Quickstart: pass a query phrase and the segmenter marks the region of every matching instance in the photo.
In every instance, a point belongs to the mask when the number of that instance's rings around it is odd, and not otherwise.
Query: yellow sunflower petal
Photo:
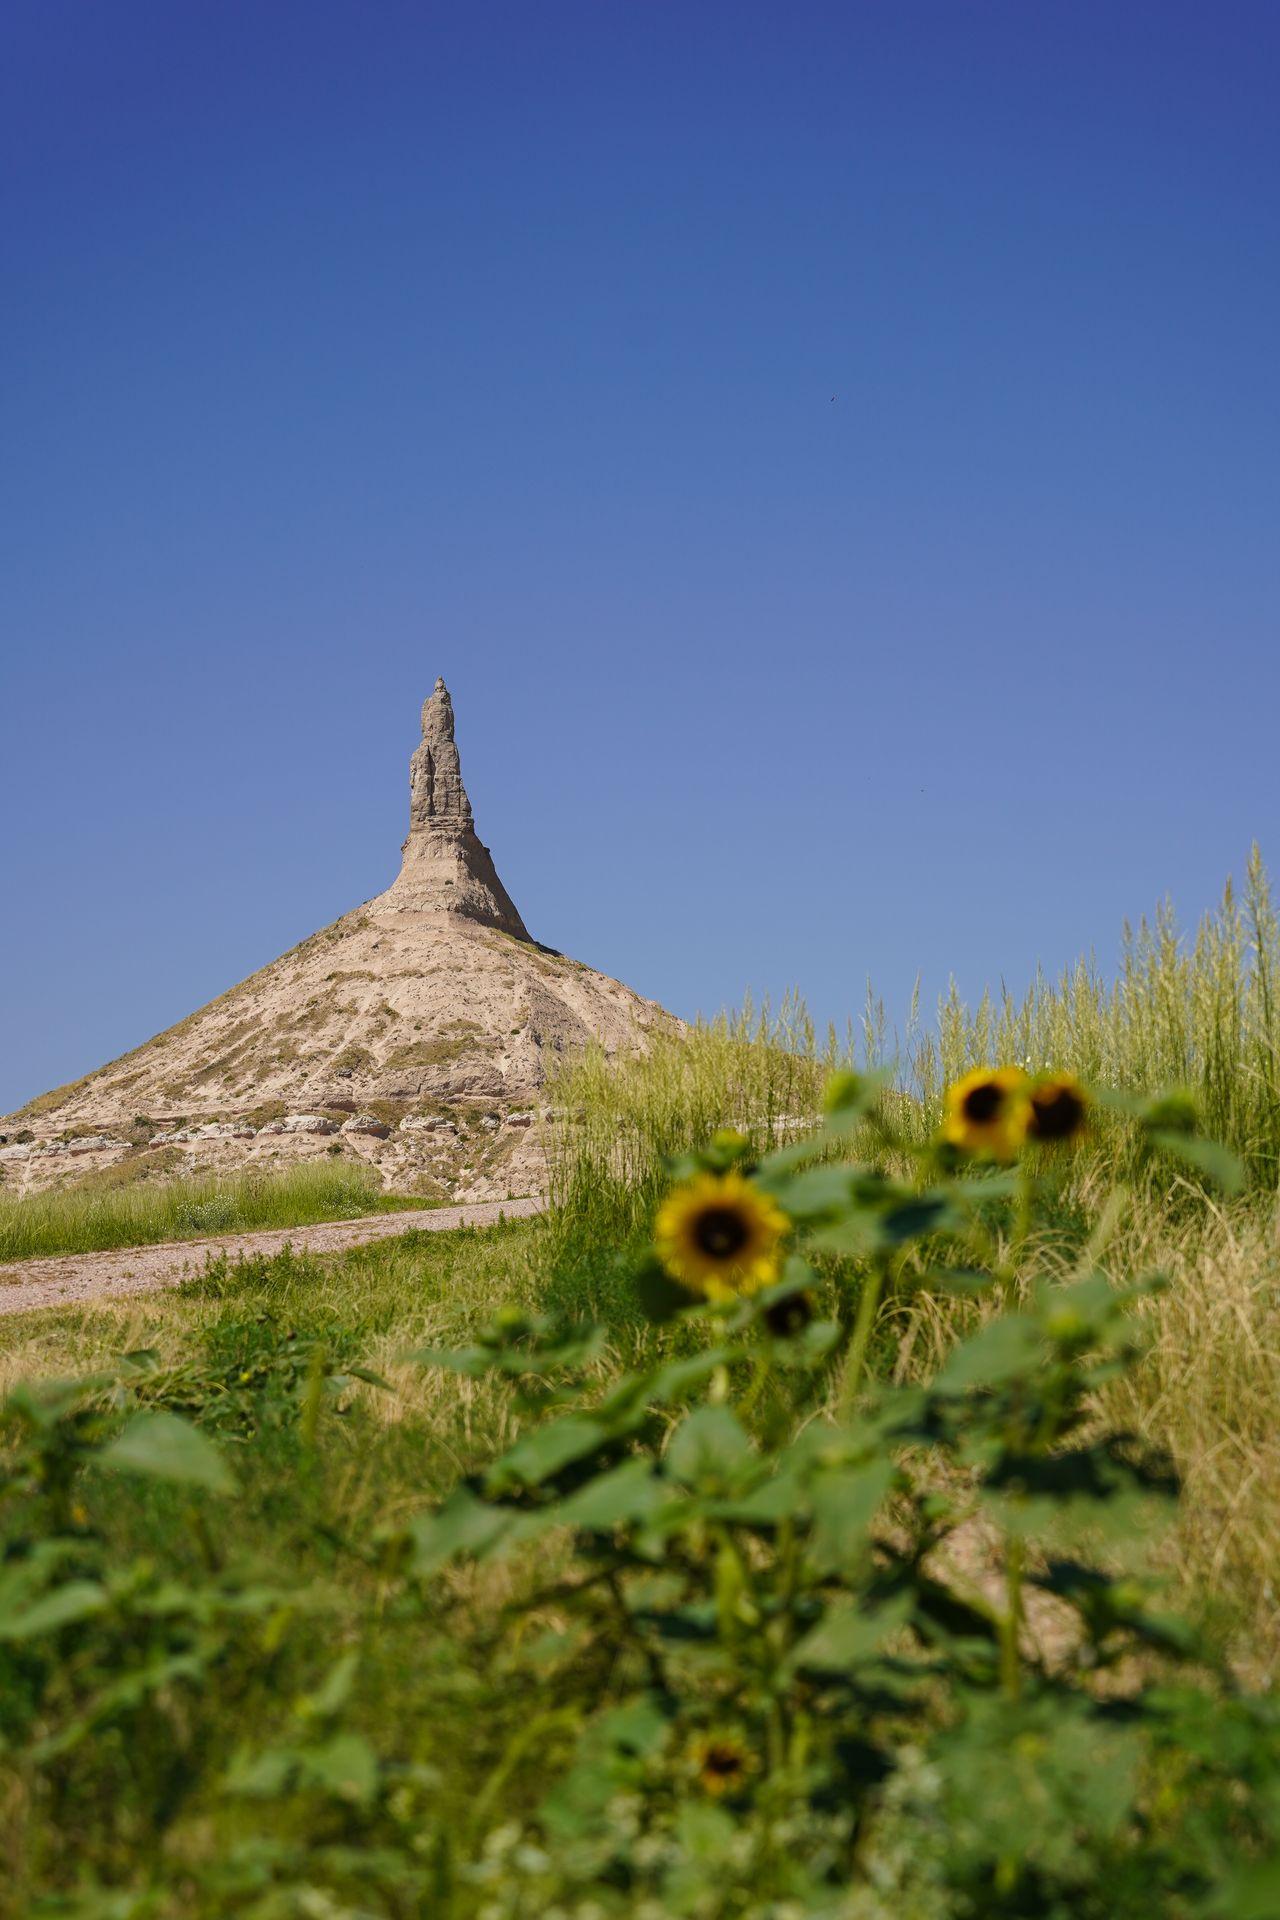
[[[998,1069],[980,1068],[965,1075],[947,1090],[942,1137],[964,1152],[1004,1160],[1014,1159],[1026,1136],[1030,1119],[1030,1081],[1020,1068],[1007,1067]]]
[[[654,1246],[665,1271],[678,1282],[714,1300],[726,1300],[762,1289],[777,1277],[788,1220],[779,1208],[737,1171],[720,1174],[705,1172],[672,1191],[663,1203],[655,1221]]]

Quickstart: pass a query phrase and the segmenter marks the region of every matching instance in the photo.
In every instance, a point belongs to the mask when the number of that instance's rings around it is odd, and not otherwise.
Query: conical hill
[[[389,1185],[462,1197],[495,1197],[537,1190],[543,1179],[534,1123],[550,1062],[596,1041],[610,1054],[641,1048],[655,1029],[675,1024],[654,1001],[532,940],[476,830],[461,772],[450,695],[440,680],[422,712],[422,739],[410,762],[410,828],[393,885],[165,1032],[83,1079],[39,1097],[0,1125],[0,1174],[8,1187],[44,1186],[134,1157],[138,1173],[274,1162],[342,1150],[375,1161]]]

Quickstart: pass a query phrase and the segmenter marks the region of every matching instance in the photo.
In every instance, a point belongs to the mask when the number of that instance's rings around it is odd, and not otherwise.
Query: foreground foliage
[[[283,1262],[212,1274],[181,1301],[187,1324],[129,1344],[89,1379],[14,1387],[8,1396],[0,1596],[0,1819],[16,1913],[134,1915],[727,1916],[1265,1916],[1279,1913],[1280,1730],[1271,1704],[1241,1689],[1211,1633],[1178,1613],[1152,1576],[1178,1484],[1164,1453],[1099,1415],[1141,1370],[1162,1283],[1116,1262],[1128,1197],[1108,1190],[1053,1273],[1032,1258],[1067,1176],[1059,1150],[1030,1148],[1010,1170],[965,1155],[978,1139],[914,1148],[875,1081],[841,1078],[821,1132],[757,1157],[744,1137],[724,1133],[668,1169],[678,1196],[659,1250],[611,1273],[600,1297],[644,1305],[595,1324],[529,1264],[544,1228],[410,1240],[345,1267]],[[1233,1164],[1186,1129],[1186,1110],[1154,1105],[1125,1116],[1155,1167],[1182,1167],[1187,1197]],[[952,1331],[938,1365],[904,1371],[896,1329],[944,1308]],[[699,1207],[717,1214],[700,1263],[681,1264]],[[762,1223],[749,1262],[735,1255],[734,1208]]]

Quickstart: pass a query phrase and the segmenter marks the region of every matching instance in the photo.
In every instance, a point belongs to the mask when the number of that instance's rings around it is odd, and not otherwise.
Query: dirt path
[[[544,1210],[545,1203],[539,1196],[512,1200],[382,1214],[353,1220],[219,1236],[204,1239],[45,1258],[0,1265],[0,1316],[161,1289],[200,1272],[208,1260],[224,1256],[232,1259],[277,1253],[287,1245],[299,1252],[333,1252],[414,1229],[440,1231],[466,1226],[486,1227],[504,1218],[525,1218]]]

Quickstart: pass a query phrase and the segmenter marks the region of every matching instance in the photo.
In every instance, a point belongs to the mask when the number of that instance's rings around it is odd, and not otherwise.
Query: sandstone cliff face
[[[498,1198],[541,1189],[545,1174],[536,1122],[549,1065],[595,1040],[611,1055],[639,1048],[672,1018],[624,985],[533,941],[478,836],[461,772],[450,696],[440,681],[422,711],[422,739],[410,762],[410,830],[393,885],[171,1029],[72,1086],[54,1090],[0,1124],[0,1177],[10,1188],[47,1185],[134,1155],[143,1174],[148,1154],[166,1169],[265,1164],[339,1150],[372,1162],[391,1186],[459,1198]]]

